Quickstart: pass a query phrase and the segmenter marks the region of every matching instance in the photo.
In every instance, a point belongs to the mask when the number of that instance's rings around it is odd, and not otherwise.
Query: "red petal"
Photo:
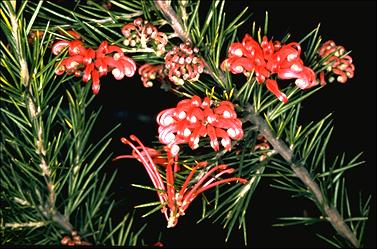
[[[305,67],[301,73],[300,71],[300,75],[298,78],[295,82],[297,86],[301,89],[307,89],[312,87],[318,84],[318,83],[315,78],[315,74],[313,70],[307,67]]]
[[[196,95],[192,97],[191,100],[191,105],[197,107],[201,106],[202,102],[201,103],[201,98],[198,96]]]
[[[215,113],[222,116],[224,118],[235,118],[236,116],[236,114],[233,108],[232,109],[229,105],[223,104],[221,104],[221,103],[226,101],[222,101],[219,106],[214,109],[214,113]]]
[[[243,73],[245,69],[247,71],[252,71],[254,68],[254,61],[251,59],[247,58],[231,57],[233,58],[229,58],[230,70],[233,74]]]
[[[84,47],[82,42],[78,40],[73,40],[75,41],[71,41],[69,45],[69,54],[70,56],[79,55],[85,55],[86,51],[86,48]]]
[[[100,76],[98,71],[94,69],[92,72],[92,80],[94,84],[99,84],[100,81],[99,80]]]
[[[261,48],[258,42],[257,42],[248,34],[246,34],[243,39],[242,43],[246,50],[250,53],[258,54],[262,55],[263,53]]]
[[[65,40],[60,40],[62,41],[59,41],[53,44],[52,48],[52,52],[54,55],[58,55],[65,47],[69,46],[70,42]]]
[[[195,123],[200,122],[204,120],[205,116],[203,111],[199,108],[191,108],[187,113],[187,119],[193,124],[197,124]]]
[[[325,76],[325,74],[323,70],[320,74],[320,82],[322,86],[325,85],[326,85]]]
[[[220,150],[219,149],[219,145],[216,135],[215,128],[211,125],[207,125],[207,132],[210,138],[210,144],[212,148],[216,151]]]
[[[292,70],[290,69],[281,69],[276,73],[278,73],[278,77],[281,79],[289,79],[300,78],[301,74],[301,71],[300,73]]]
[[[217,137],[221,137],[222,138],[221,143],[224,146],[227,151],[230,151],[231,147],[231,140],[227,133],[227,132],[222,129],[218,128],[215,128],[216,135]]]
[[[285,103],[288,102],[286,95],[279,90],[277,82],[275,80],[271,80],[269,79],[267,80],[266,81],[266,85],[268,90],[272,92],[279,100]]]
[[[56,68],[54,72],[56,73],[54,74],[61,75],[65,72],[66,68],[65,66],[61,64],[62,65],[60,65]]]
[[[225,59],[221,64],[221,66],[220,66],[223,71],[227,70],[229,67],[228,59]]]
[[[123,52],[119,46],[113,45],[112,45],[108,46],[107,54],[108,53],[117,52],[118,54],[122,56],[123,54]]]
[[[88,50],[87,48],[86,54],[83,59],[83,63],[87,65],[88,64],[92,62],[95,57],[95,51],[93,49],[89,48]]]
[[[112,71],[112,73],[114,77],[116,80],[120,80],[124,78],[124,72],[122,67],[116,67],[118,68],[114,68]]]
[[[91,78],[91,73],[94,68],[94,63],[90,63],[92,64],[87,65],[84,71],[83,78],[83,82],[87,83]]]
[[[124,70],[125,74],[127,77],[131,77],[135,74],[136,70],[136,65],[134,61],[128,57],[125,56],[121,58],[123,59],[121,60],[124,66]]]
[[[156,119],[157,123],[161,126],[168,126],[174,123],[176,121],[173,119],[175,108],[171,108],[162,111],[158,114]]]
[[[103,57],[105,56],[107,52],[107,48],[108,44],[107,41],[103,41],[100,45],[96,51],[96,57],[99,58]]]
[[[68,30],[67,33],[68,33],[76,39],[78,40],[82,38],[81,37],[79,33],[73,30]]]
[[[247,52],[244,47],[241,43],[236,42],[232,44],[231,45],[229,48],[228,52],[229,56],[235,56],[240,57],[245,56],[245,55]]]

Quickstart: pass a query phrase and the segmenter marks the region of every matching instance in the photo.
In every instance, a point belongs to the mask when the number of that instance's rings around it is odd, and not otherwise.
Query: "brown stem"
[[[173,9],[171,6],[169,1],[163,0],[156,0],[155,3],[156,6],[162,13],[174,30],[175,32],[182,41],[190,43],[190,45],[192,45],[192,41],[189,35],[183,27],[183,25],[180,19],[177,14]]]
[[[72,224],[68,221],[66,217],[59,212],[57,211],[53,213],[51,217],[52,217],[52,220],[58,224],[68,232],[70,233],[74,230]]]
[[[265,136],[276,152],[280,154],[289,164],[294,173],[308,188],[313,194],[315,198],[320,205],[323,209],[323,211],[327,216],[329,221],[338,233],[351,242],[354,247],[360,247],[360,244],[355,235],[344,221],[343,217],[339,213],[336,208],[333,207],[327,203],[317,183],[313,179],[310,174],[304,166],[296,164],[292,161],[293,153],[291,149],[287,146],[285,142],[280,139],[276,138],[265,120],[255,112],[254,107],[250,106],[248,109],[249,113],[249,121],[255,124],[258,128],[261,134]]]

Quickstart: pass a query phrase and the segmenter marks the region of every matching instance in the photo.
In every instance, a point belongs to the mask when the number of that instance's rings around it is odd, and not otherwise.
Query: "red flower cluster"
[[[296,79],[295,84],[302,89],[307,89],[316,85],[317,83],[314,71],[307,67],[305,67],[303,62],[300,58],[301,48],[299,44],[295,42],[290,43],[286,45],[281,45],[280,41],[271,42],[273,41],[268,41],[267,37],[263,37],[261,44],[257,43],[250,35],[246,34],[242,41],[242,43],[236,42],[231,45],[228,51],[228,58],[224,60],[221,66],[223,70],[228,69],[234,74],[244,73],[247,77],[254,71],[258,83],[266,82],[267,88],[280,100],[284,102],[288,101],[286,95],[279,90],[276,80],[271,78],[275,73],[279,79]]]
[[[82,42],[78,40],[69,41],[65,40],[62,40],[55,43],[52,47],[52,51],[56,56],[61,52],[63,48],[68,47],[68,51],[69,57],[62,60],[59,66],[55,71],[58,76],[66,72],[70,74],[74,73],[77,77],[81,77],[85,83],[92,79],[92,89],[94,94],[98,94],[100,87],[100,82],[99,78],[102,76],[107,75],[108,71],[111,71],[116,80],[120,80],[125,76],[132,77],[136,70],[136,64],[130,57],[125,56],[120,47],[113,45],[108,45],[107,41],[102,42],[96,51],[91,48],[85,48]]]
[[[145,20],[144,22],[142,18],[136,18],[133,23],[129,23],[124,25],[121,30],[122,34],[127,38],[123,42],[125,46],[137,47],[146,48],[148,47],[148,42],[153,42],[149,45],[155,48],[157,56],[159,56],[165,53],[165,47],[168,41],[166,34],[162,32],[158,32],[157,28],[152,24]]]
[[[210,139],[210,145],[215,151],[219,151],[219,145],[218,138],[221,138],[221,143],[228,152],[231,148],[231,139],[240,140],[243,136],[242,122],[238,119],[232,103],[228,101],[221,101],[213,110],[210,106],[214,103],[206,96],[203,101],[198,96],[194,96],[190,99],[186,99],[179,102],[175,108],[171,108],[160,112],[157,117],[159,136],[160,142],[167,145],[173,155],[177,155],[179,151],[178,144],[187,143],[192,149],[196,149],[199,145],[200,137],[204,137],[208,135]]]
[[[169,71],[168,74],[170,81],[177,85],[183,85],[185,80],[189,80],[194,81],[198,80],[200,75],[204,69],[204,61],[199,57],[195,55],[199,52],[198,48],[192,49],[188,43],[183,43],[178,46],[174,46],[172,50],[167,53],[165,57],[165,68]]]
[[[322,58],[326,58],[326,61],[322,64],[326,65],[328,64],[327,70],[333,74],[337,75],[336,80],[341,83],[345,83],[348,78],[353,78],[354,74],[355,67],[352,63],[352,58],[348,55],[343,55],[347,52],[343,46],[337,46],[331,39],[323,44],[319,50],[319,54]],[[326,84],[325,77],[325,73],[323,70],[320,74],[320,79],[321,85]],[[334,77],[330,77],[328,82],[332,82],[334,79]]]
[[[186,210],[192,202],[200,193],[224,183],[235,181],[243,183],[248,182],[245,179],[236,177],[221,179],[224,174],[230,174],[236,171],[232,168],[228,168],[228,165],[217,165],[211,168],[198,180],[194,181],[193,176],[200,167],[206,167],[208,162],[201,162],[196,164],[191,170],[179,191],[174,184],[175,184],[173,168],[173,164],[177,164],[169,151],[167,153],[166,166],[166,186],[156,166],[156,162],[152,158],[153,155],[149,153],[155,153],[155,150],[145,147],[136,136],[132,135],[129,138],[139,144],[136,146],[126,138],[122,138],[121,141],[125,144],[131,146],[133,150],[132,155],[126,155],[117,157],[116,159],[123,158],[135,158],[141,162],[146,170],[156,190],[162,207],[162,211],[168,223],[167,228],[173,227],[177,224],[179,216],[183,216]],[[166,206],[170,209],[168,214]]]
[[[153,80],[158,79],[162,80],[165,76],[164,71],[164,66],[162,65],[155,65],[149,64],[145,64],[139,68],[138,72],[141,77],[144,87],[152,87],[153,85],[152,79]]]

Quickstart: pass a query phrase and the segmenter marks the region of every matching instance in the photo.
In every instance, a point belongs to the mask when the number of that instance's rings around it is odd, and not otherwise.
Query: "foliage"
[[[83,87],[71,76],[59,78],[54,73],[56,60],[50,52],[49,46],[53,40],[50,23],[46,23],[42,37],[36,36],[29,45],[28,36],[43,2],[39,2],[29,23],[24,16],[25,6],[30,3],[26,1],[17,7],[15,2],[1,2],[2,17],[1,28],[7,39],[1,42],[1,63],[5,70],[1,70],[1,123],[2,127],[1,146],[1,175],[2,189],[1,193],[2,205],[1,211],[2,221],[1,227],[4,238],[0,241],[4,244],[58,244],[64,234],[70,233],[72,229],[78,230],[83,239],[101,244],[135,245],[142,229],[136,232],[130,232],[133,218],[126,213],[123,220],[114,224],[111,218],[115,205],[108,192],[116,173],[107,176],[102,169],[112,154],[106,156],[104,152],[110,141],[111,131],[99,141],[93,143],[90,138],[93,127],[101,110],[90,111],[90,105],[94,98],[91,94],[89,85]]]
[[[17,244],[22,235],[25,244],[57,244],[64,235],[76,229],[84,240],[95,244],[126,245],[140,244],[140,236],[145,226],[133,232],[133,216],[128,214],[114,225],[111,217],[116,206],[108,192],[116,174],[106,175],[103,168],[112,156],[106,152],[113,129],[99,141],[92,142],[90,138],[94,124],[100,114],[100,110],[90,110],[95,96],[90,94],[90,84],[82,86],[81,80],[70,76],[55,76],[56,63],[67,54],[56,57],[51,55],[49,47],[56,40],[72,40],[71,29],[79,33],[86,45],[94,48],[106,39],[110,44],[120,46],[125,53],[139,63],[164,65],[164,56],[138,48],[129,48],[122,43],[124,38],[120,31],[125,23],[130,23],[137,17],[142,17],[165,32],[169,40],[166,50],[171,50],[173,46],[186,42],[198,48],[200,56],[205,62],[204,72],[197,81],[188,80],[181,86],[169,86],[169,91],[181,97],[208,96],[214,101],[229,100],[234,104],[237,112],[243,123],[244,138],[233,143],[231,151],[214,151],[204,140],[199,143],[199,149],[194,150],[182,145],[178,164],[185,166],[182,171],[175,172],[175,186],[182,187],[195,162],[206,161],[211,165],[226,164],[236,169],[234,175],[249,180],[246,184],[222,185],[216,187],[214,191],[201,194],[203,208],[201,221],[208,219],[222,223],[227,232],[226,241],[236,227],[243,229],[244,240],[246,245],[247,225],[246,214],[255,191],[263,178],[271,177],[274,181],[273,187],[293,193],[293,197],[307,198],[317,206],[320,214],[315,217],[282,217],[276,226],[301,225],[311,225],[320,222],[326,222],[334,226],[334,234],[317,236],[335,247],[362,246],[371,197],[364,198],[361,194],[357,205],[351,204],[345,181],[345,172],[362,164],[361,153],[350,158],[344,154],[331,161],[327,160],[327,149],[333,129],[331,115],[310,123],[305,126],[300,125],[301,102],[322,89],[322,85],[303,91],[291,84],[283,89],[289,99],[288,103],[281,102],[258,81],[254,71],[242,79],[222,69],[221,64],[232,43],[238,41],[238,28],[252,19],[246,8],[232,20],[226,20],[225,1],[212,1],[206,14],[201,15],[207,4],[200,1],[154,1],[148,0],[88,1],[65,5],[49,1],[31,2],[1,2],[2,15],[1,28],[7,39],[0,43],[2,48],[1,95],[1,111],[2,129],[1,146],[2,216],[4,220],[1,225],[4,244]],[[329,67],[317,52],[322,43],[318,26],[302,38],[299,43],[303,51],[303,62],[318,75]],[[261,28],[254,21],[250,34],[259,44],[268,34],[268,12]],[[153,207],[144,217],[162,209],[159,203],[154,201],[140,205],[135,208]],[[272,147],[260,150],[256,150],[260,134],[265,136]],[[202,169],[193,179],[198,182],[207,169]],[[290,33],[280,39],[282,44],[289,41]],[[168,177],[160,167],[159,172],[166,182]],[[30,44],[28,38],[33,31],[35,35]],[[341,218],[342,227],[336,223]],[[164,150],[159,143],[156,148]],[[135,185],[147,189],[152,187]]]

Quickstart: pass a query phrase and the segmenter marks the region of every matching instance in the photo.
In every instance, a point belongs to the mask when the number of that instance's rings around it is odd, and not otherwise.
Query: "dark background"
[[[346,151],[349,159],[363,150],[362,160],[367,161],[364,165],[348,172],[347,177],[348,188],[351,193],[351,202],[356,202],[357,194],[360,189],[365,197],[371,192],[372,198],[370,218],[366,232],[366,247],[376,247],[375,233],[376,229],[375,215],[376,203],[376,77],[376,2],[316,2],[228,1],[225,8],[228,20],[232,20],[244,7],[249,6],[249,11],[254,13],[250,21],[239,29],[238,37],[242,38],[245,33],[250,33],[252,21],[256,20],[258,24],[263,25],[265,11],[269,11],[269,34],[278,40],[287,32],[291,33],[290,41],[299,40],[321,22],[320,33],[325,41],[330,39],[352,51],[355,67],[355,77],[344,84],[331,84],[304,102],[301,122],[316,121],[333,111],[335,128],[328,152],[328,159]],[[119,137],[135,134],[148,146],[158,133],[155,118],[159,111],[176,105],[177,101],[176,97],[159,89],[159,85],[149,89],[144,88],[138,76],[121,80],[102,81],[101,90],[96,100],[96,105],[102,105],[103,109],[95,130],[95,136],[99,137],[120,122],[122,126],[112,134],[113,140],[109,149],[116,156],[130,152],[128,147],[120,143]],[[324,234],[332,228],[328,225],[296,226],[285,228],[272,228],[272,224],[277,222],[277,217],[288,216],[302,216],[303,212],[316,213],[316,206],[306,199],[292,199],[290,193],[271,188],[269,179],[263,179],[251,201],[247,215],[248,237],[248,247],[254,248],[263,247],[279,247],[312,248],[325,247],[329,246],[314,235],[318,232]],[[161,240],[166,247],[243,247],[242,232],[235,229],[228,243],[224,243],[226,233],[218,222],[213,224],[209,221],[195,224],[200,217],[201,202],[197,200],[187,211],[185,216],[180,218],[177,228],[166,229],[166,222],[162,215],[158,212],[144,219],[138,217],[147,210],[136,210],[137,221],[141,224],[147,222],[148,226],[143,235],[145,242],[149,244],[154,243],[162,231]],[[118,205],[119,215],[132,211],[132,206],[147,202],[157,201],[155,192],[133,188],[131,183],[150,185],[150,181],[143,167],[134,161],[126,159],[109,163],[108,170],[118,169],[119,173],[112,191],[117,199],[126,199]]]

